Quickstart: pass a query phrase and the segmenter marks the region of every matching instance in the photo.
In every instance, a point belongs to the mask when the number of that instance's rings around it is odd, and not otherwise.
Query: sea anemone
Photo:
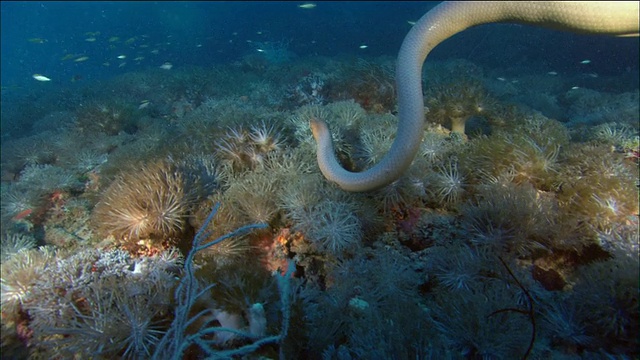
[[[197,187],[190,180],[188,174],[179,170],[175,163],[170,161],[161,161],[155,163],[144,165],[136,172],[125,172],[118,176],[107,189],[101,201],[97,204],[93,217],[93,221],[100,235],[104,236],[113,235],[116,239],[124,241],[136,241],[140,239],[152,238],[161,241],[181,234],[186,228],[185,220],[193,203],[199,195],[194,191]]]
[[[251,126],[251,130],[249,134],[249,137],[259,152],[266,153],[281,150],[284,144],[283,140],[281,138],[281,131],[277,127],[272,124],[268,124],[263,121],[258,124]]]
[[[379,162],[388,151],[395,138],[395,129],[387,119],[378,119],[381,121],[376,121],[371,123],[362,129],[360,135],[360,145],[356,147],[355,153],[355,157],[363,162],[364,167],[370,167]]]
[[[223,137],[217,141],[216,145],[218,158],[222,161],[226,168],[236,173],[248,170],[252,170],[263,166],[267,156],[282,149],[285,144],[281,129],[272,124],[262,121],[261,123],[252,125],[249,131],[240,126],[236,127],[229,127],[227,131]]]
[[[472,242],[479,246],[485,246],[497,251],[512,251],[521,256],[531,255],[535,250],[547,249],[557,235],[558,228],[555,222],[557,215],[553,200],[540,195],[530,184],[522,185],[511,184],[496,184],[480,188],[476,203],[468,203],[462,207],[464,222],[474,236]]]
[[[2,235],[0,242],[0,262],[3,262],[9,259],[16,254],[22,251],[28,250],[34,248],[36,245],[36,241],[33,236],[23,233],[15,233],[7,232]]]
[[[429,175],[427,179],[427,188],[440,204],[454,204],[460,201],[464,193],[467,186],[464,175],[459,171],[457,161],[453,160],[450,160],[445,163],[438,165],[436,172]]]
[[[449,291],[456,291],[473,292],[479,287],[483,277],[482,272],[485,259],[479,249],[470,247],[466,245],[460,246],[449,246],[441,252],[447,256],[438,257],[437,264],[436,276],[439,282]]]
[[[1,291],[0,302],[3,316],[15,316],[17,310],[25,301],[31,295],[31,291],[47,266],[48,262],[52,261],[54,253],[48,248],[20,251],[3,263],[0,269],[0,277]]]
[[[41,190],[30,188],[23,188],[22,186],[10,185],[5,192],[3,187],[3,190],[1,194],[1,205],[0,207],[3,220],[13,218],[30,210],[34,210],[42,205],[44,194]]]
[[[338,255],[344,251],[354,249],[360,245],[363,234],[361,220],[355,215],[353,206],[345,202],[341,202],[329,200],[324,200],[312,208],[301,221],[296,224],[296,228],[303,232],[319,249]]]

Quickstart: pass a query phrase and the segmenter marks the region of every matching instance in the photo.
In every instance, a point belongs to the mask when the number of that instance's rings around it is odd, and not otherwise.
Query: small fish
[[[360,45],[359,47],[360,49],[364,49],[368,48],[368,46],[363,44],[364,45]]]
[[[554,76],[555,76],[559,74],[555,71],[550,71],[546,74]]]
[[[76,54],[67,54],[60,59],[62,61],[63,61],[71,59],[77,56]]]
[[[575,90],[581,88],[577,86],[573,86],[571,89],[571,90]]]
[[[34,43],[41,44],[46,42],[47,41],[46,39],[38,38],[32,38],[28,39],[29,42]]]
[[[40,81],[46,82],[47,81],[51,81],[51,79],[47,77],[40,74],[33,74],[32,76],[35,80]]]
[[[159,67],[160,68],[166,70],[171,70],[173,66],[170,62],[166,62]]]
[[[134,37],[127,39],[125,42],[126,45],[129,45],[136,41],[136,38]]]
[[[28,209],[24,210],[15,215],[15,216],[11,219],[15,221],[20,220],[30,215],[33,211],[32,209]]]
[[[120,55],[116,57],[119,59],[125,59],[126,57],[126,55]]]
[[[314,3],[305,3],[297,6],[300,8],[305,9],[312,9],[316,7],[317,5]]]
[[[126,62],[121,62],[123,63],[120,63],[118,67],[120,68],[125,66],[126,64]]]
[[[142,101],[139,106],[138,109],[143,109],[149,106],[150,102],[149,100],[142,100]]]
[[[597,73],[586,73],[588,74],[584,74],[587,76],[593,78],[597,78],[599,77]]]
[[[586,59],[582,61],[581,60],[580,64],[587,64],[591,63],[591,60]]]
[[[135,58],[134,61],[139,61],[144,60],[145,57],[143,56],[139,56]]]
[[[203,46],[202,44],[197,44],[196,47],[199,48]]]
[[[408,20],[407,23],[412,26],[416,24],[416,21],[412,21]]]
[[[95,42],[97,39],[94,37],[88,37],[90,38],[86,38],[85,41],[90,42]]]
[[[110,64],[109,62],[103,62],[102,65],[107,67],[111,65]]]
[[[85,61],[89,59],[89,57],[85,56],[81,56],[83,57],[80,57],[74,60],[74,62],[81,62]]]
[[[505,81],[507,80],[503,77],[497,77],[496,79],[500,81]]]
[[[155,49],[150,52],[155,55],[159,54],[159,50],[157,49]]]
[[[109,42],[116,42],[120,40],[120,38],[116,36],[113,36],[109,38],[108,41]]]

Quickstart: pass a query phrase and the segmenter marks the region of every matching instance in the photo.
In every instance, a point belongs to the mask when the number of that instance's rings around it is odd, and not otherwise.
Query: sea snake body
[[[445,1],[422,16],[405,37],[397,58],[396,79],[398,98],[398,128],[395,139],[389,151],[378,164],[362,172],[351,172],[343,168],[336,159],[328,127],[321,119],[311,119],[310,124],[317,146],[317,158],[321,171],[328,180],[335,183],[346,191],[361,192],[380,188],[398,179],[410,165],[419,148],[424,133],[424,108],[421,79],[422,66],[426,57],[433,48],[446,39],[466,29],[481,24],[501,22],[521,23],[550,28],[588,34],[600,34],[618,36],[638,36],[639,28],[639,2],[617,2],[613,1],[593,2],[533,2],[517,1],[471,2],[449,2]]]

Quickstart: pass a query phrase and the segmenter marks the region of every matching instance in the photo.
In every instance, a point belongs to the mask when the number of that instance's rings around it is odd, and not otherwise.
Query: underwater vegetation
[[[14,119],[30,125],[24,132],[2,136],[1,272],[2,354],[6,358],[181,359],[218,358],[393,359],[634,358],[638,356],[638,212],[638,92],[614,93],[585,89],[569,90],[562,75],[546,81],[534,70],[514,73],[512,82],[501,81],[468,59],[428,63],[424,77],[427,122],[417,156],[407,171],[389,185],[367,193],[346,192],[324,178],[317,165],[315,143],[308,123],[314,118],[328,123],[336,155],[343,167],[359,172],[379,162],[396,138],[396,86],[389,58],[358,60],[295,57],[282,42],[253,44],[266,52],[212,68],[153,69],[128,73],[97,85],[87,84],[72,98],[65,92],[37,99],[37,109],[47,109],[33,119],[33,111]],[[535,82],[547,92],[532,99]]]

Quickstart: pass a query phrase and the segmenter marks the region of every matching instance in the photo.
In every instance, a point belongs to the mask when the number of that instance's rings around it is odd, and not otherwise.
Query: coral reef
[[[1,214],[2,355],[8,358],[189,358],[218,357],[335,359],[440,358],[635,358],[638,354],[638,170],[637,93],[604,93],[583,88],[568,90],[569,76],[537,74],[538,69],[484,69],[467,60],[433,62],[425,66],[427,121],[419,151],[406,173],[390,185],[368,193],[347,193],[325,179],[318,169],[310,119],[327,121],[339,160],[346,169],[360,171],[378,163],[396,137],[395,87],[389,58],[337,61],[320,57],[277,60],[257,51],[233,64],[129,72],[98,85],[33,100],[39,109],[26,110],[22,123],[4,129],[6,109],[3,102]],[[5,129],[24,129],[19,135],[5,135]]]

